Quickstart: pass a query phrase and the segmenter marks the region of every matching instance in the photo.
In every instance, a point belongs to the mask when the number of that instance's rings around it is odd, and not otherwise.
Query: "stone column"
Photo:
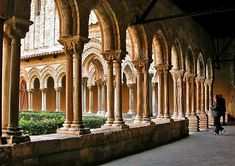
[[[206,113],[208,114],[209,109],[208,108],[208,90],[207,79],[204,84],[205,92],[205,108],[204,108]]]
[[[106,96],[105,92],[106,94],[106,89],[105,91],[106,87],[105,82],[103,82],[101,90],[101,115],[104,115],[105,116],[106,111],[105,106]]]
[[[94,103],[93,90],[94,87],[92,86],[88,86],[89,92],[89,109],[88,113],[91,114],[94,112]]]
[[[179,71],[179,75],[177,83],[178,83],[178,114],[179,112],[178,118],[183,119],[185,118],[185,116],[183,108],[183,71]]]
[[[201,82],[201,87],[200,85],[201,89],[201,113],[205,114],[206,113],[205,110],[205,105],[204,100],[205,102],[205,98],[204,93],[205,95],[204,90],[204,80],[206,79],[202,78],[200,84]]]
[[[150,116],[149,100],[149,95],[150,97],[149,90],[149,71],[148,73],[150,65],[150,64],[149,60],[145,60],[143,69],[144,75],[144,114],[143,121],[145,122],[149,122],[151,121]]]
[[[191,110],[189,118],[188,116],[189,122],[189,131],[191,132],[195,132],[199,131],[199,120],[197,114],[196,116],[195,103],[195,92],[194,94],[195,90],[194,86],[195,82],[195,77],[196,76],[192,75],[188,78],[188,80],[190,84],[191,100],[191,106],[190,110]],[[187,82],[186,84],[186,89],[187,87]],[[188,110],[188,107],[187,108]]]
[[[209,101],[208,99],[209,103],[209,107],[212,106],[212,97],[213,99],[212,95],[213,97],[212,90],[212,80],[208,80],[208,84],[209,92],[208,91],[209,95]]]
[[[102,83],[103,84],[102,80],[98,80],[97,82],[98,92],[98,108],[97,115],[100,115],[102,111],[101,109],[102,101],[102,85],[103,87]]]
[[[123,60],[126,54],[126,52],[122,52],[121,50],[116,50],[115,53],[114,65],[116,73],[116,79],[115,77],[116,87],[116,97],[118,98],[115,98],[116,102],[117,102],[116,107],[116,113],[115,118],[114,125],[123,128],[128,128],[128,127],[123,120],[122,115],[122,90],[121,73],[122,75],[121,70],[122,69],[121,66],[122,60]]]
[[[131,116],[135,115],[134,108],[134,84],[127,84],[127,85],[129,89],[129,110],[128,114],[132,115]]]
[[[162,80],[162,76],[163,72],[162,66],[158,65],[160,66],[157,66],[155,67],[157,71],[158,81],[158,112],[157,119],[161,119],[163,116],[162,103],[163,99],[162,88],[162,82],[163,84]]]
[[[199,126],[200,130],[207,130],[208,126],[208,118],[205,111],[204,100],[205,100],[204,97],[204,82],[205,78],[203,77],[199,77],[198,80],[199,78],[200,88],[201,86],[200,92],[201,90],[200,97],[200,101],[201,103],[200,108],[201,110],[199,116]]]
[[[74,83],[74,104],[73,121],[72,128],[71,130],[79,132],[80,136],[82,134],[86,134],[90,133],[90,130],[84,126],[82,118],[82,102],[83,104],[82,95],[82,54],[84,46],[84,44],[88,42],[89,40],[88,38],[84,38],[79,36],[76,36],[74,40],[72,42],[75,55],[74,56],[74,62],[75,66],[74,73],[75,78]]]
[[[62,87],[57,87],[55,88],[56,92],[56,110],[54,111],[59,112],[61,111],[60,106],[60,105],[61,91]]]
[[[207,80],[208,88],[208,100],[209,104],[208,102],[209,109],[208,114],[208,124],[210,127],[214,125],[214,117],[213,119],[210,107],[212,106],[212,97],[213,99],[212,95],[213,97],[212,90],[212,79],[208,79],[210,80]]]
[[[83,77],[83,113],[86,114],[87,113],[86,108],[87,107],[86,104],[86,94],[87,90],[86,92],[87,88],[87,82],[88,78],[87,77]]]
[[[1,17],[0,20],[0,62],[1,66],[0,75],[0,140],[2,136],[2,130],[5,130],[5,126],[4,128],[2,123],[3,119],[3,101],[2,103],[3,96],[2,98],[3,92],[3,83],[1,82],[5,82],[1,80],[3,80],[3,63],[2,63],[4,55],[3,52],[3,29],[4,21]],[[2,142],[1,140],[0,145]]]
[[[190,79],[191,91],[191,116],[196,116],[195,103],[195,85],[194,87],[195,83],[195,79],[194,81],[195,77],[196,76],[192,76]]]
[[[42,101],[41,99],[42,105],[41,111],[46,111],[46,88],[42,89],[41,88]]]
[[[114,57],[113,55],[113,51],[107,51],[103,53],[103,56],[104,58],[107,62],[108,67],[107,71],[108,75],[107,82],[107,104],[108,118],[106,122],[105,126],[112,126],[114,119],[114,95],[113,78],[113,61]]]
[[[189,117],[191,113],[190,106],[190,74],[189,73],[185,73],[185,77],[186,87],[186,114],[185,112],[186,117]]]
[[[66,93],[65,95],[66,101],[65,105],[66,109],[66,114],[65,121],[62,128],[59,130],[56,132],[60,133],[60,130],[63,131],[69,130],[69,129],[71,126],[73,119],[73,62],[74,46],[73,42],[68,39],[65,39],[63,38],[58,41],[64,46],[64,50],[66,55]]]
[[[168,91],[169,87],[168,80],[168,72],[169,68],[167,64],[166,67],[165,65],[163,69],[164,79],[164,117],[165,119],[169,119],[170,118],[169,105],[169,95]]]
[[[201,101],[200,92],[200,81],[197,77],[195,81],[196,81],[196,114],[200,114],[201,110],[200,109],[200,99]]]
[[[156,91],[157,83],[152,83],[152,104],[153,112],[153,116],[157,116],[157,100]]]
[[[143,96],[142,89],[142,69],[144,64],[143,63],[141,60],[136,60],[134,61],[133,62],[133,63],[137,71],[137,113],[135,118],[134,123],[140,123],[142,120],[142,112],[143,114],[142,107],[142,94]]]
[[[80,134],[78,135],[90,133],[90,129],[85,129],[84,126],[82,119],[82,65],[82,54],[84,46],[84,44],[88,42],[90,40],[89,39],[81,37],[82,36],[72,36],[74,37],[60,39],[59,42],[64,45],[64,47],[67,59],[66,60],[66,120],[64,125],[64,129],[61,129],[62,131],[67,128],[68,132],[72,134]],[[75,68],[73,73],[73,57],[74,59],[74,64]],[[74,83],[73,80],[73,74],[74,76]],[[74,101],[74,106],[73,104]]]
[[[19,90],[20,70],[20,65],[21,49],[20,51],[21,45],[21,38],[24,38],[29,27],[32,23],[32,22],[22,19],[18,20],[20,19],[13,17],[6,21],[6,24],[10,26],[11,28],[10,32],[12,40],[11,47],[10,71],[10,81],[9,85],[10,89],[9,104],[9,115],[8,119],[9,121],[7,129],[7,132],[6,132],[10,139],[9,141],[12,143],[16,143],[28,141],[31,139],[27,136],[22,136],[22,131],[20,130],[19,123]]]
[[[172,76],[173,82],[173,96],[174,104],[173,102],[174,106],[174,110],[173,117],[171,118],[176,119],[178,118],[178,108],[177,97],[178,93],[177,86],[177,82],[178,76],[177,71],[173,70],[170,71]]]
[[[18,124],[19,120],[19,86],[20,66],[20,53],[21,55],[20,46],[21,46],[20,41],[21,40],[18,34],[12,34],[11,54],[10,67],[10,97],[9,114],[9,123],[7,129],[7,134],[10,135],[21,135],[22,133],[22,131],[20,129]]]
[[[10,68],[11,50],[11,38],[6,34],[5,33],[3,40],[3,54],[2,71],[2,80],[5,80],[3,81],[2,82],[2,96],[5,96],[3,97],[2,98],[2,125],[3,133],[5,133],[8,125],[8,121],[9,105],[9,91],[10,77],[9,72],[10,74]]]
[[[28,94],[28,110],[31,111],[33,110],[33,89],[29,89],[27,90]]]

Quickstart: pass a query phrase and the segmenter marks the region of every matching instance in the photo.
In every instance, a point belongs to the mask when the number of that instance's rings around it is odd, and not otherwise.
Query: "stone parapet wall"
[[[92,130],[92,134],[80,136],[69,136],[53,134],[52,135],[38,136],[32,137],[32,142],[9,146],[10,145],[2,146],[0,148],[0,160],[1,166],[10,165],[24,166],[31,165],[49,165],[56,164],[57,166],[64,165],[94,165],[117,158],[135,153],[177,140],[188,136],[188,120],[179,120],[181,121],[168,122],[164,123],[164,122],[152,125],[130,126],[130,129],[126,130],[110,129],[100,129]]]

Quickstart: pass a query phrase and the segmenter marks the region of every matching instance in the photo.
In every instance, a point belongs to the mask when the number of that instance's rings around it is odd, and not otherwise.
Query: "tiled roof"
[[[56,55],[64,53],[64,51],[62,50],[57,50],[59,51],[46,52],[37,54],[27,55],[21,57],[21,60],[31,59],[41,57],[53,55]]]

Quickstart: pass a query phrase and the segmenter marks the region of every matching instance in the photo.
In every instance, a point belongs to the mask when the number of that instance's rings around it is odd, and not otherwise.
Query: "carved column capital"
[[[195,79],[195,82],[198,83],[203,83],[205,81],[205,77],[199,76],[198,75]]]
[[[184,80],[187,82],[191,82],[192,77],[194,77],[194,74],[187,72],[185,72],[184,75]]]
[[[55,91],[61,91],[62,87],[55,87],[55,89],[54,87]]]
[[[152,88],[153,88],[157,87],[157,83],[153,82],[152,83]]]
[[[213,81],[213,79],[206,79],[205,82],[206,85],[211,86]]]
[[[43,93],[46,93],[47,88],[44,88],[42,89],[39,90]]]
[[[27,89],[28,94],[29,93],[33,93],[34,91],[34,89]]]
[[[140,59],[132,61],[133,64],[136,69],[139,73],[141,73],[143,68],[145,64],[145,61]]]
[[[170,70],[170,74],[171,73],[173,79],[176,80],[179,78],[179,74],[178,70]]]
[[[90,86],[87,86],[90,91],[91,91],[95,88],[94,87],[93,85],[88,85]]]
[[[102,52],[103,58],[109,63],[113,61],[120,62],[122,61],[127,53],[128,52],[124,52],[120,50],[107,50],[104,52]]]
[[[129,89],[133,89],[135,86],[135,84],[127,84],[127,86]]]
[[[65,53],[69,56],[73,56],[71,55],[75,54],[79,57],[80,57],[79,54],[80,56],[82,52],[84,47],[84,44],[88,42],[90,39],[79,36],[74,36],[72,37],[68,37],[59,39],[58,42],[64,46],[64,49]]]
[[[144,63],[143,70],[146,71],[148,71],[151,63],[151,61],[147,59],[142,61],[144,61]]]
[[[82,83],[83,85],[87,85],[88,78],[87,77],[83,77],[82,79]]]
[[[26,35],[26,34],[29,30],[29,26],[33,24],[33,22],[31,21],[20,18],[14,16],[5,21],[5,23],[11,27],[11,29],[8,29],[11,31],[10,34],[11,35],[14,37],[20,38],[24,38]]]
[[[97,86],[102,86],[104,84],[102,79],[98,79],[97,81],[96,79]]]

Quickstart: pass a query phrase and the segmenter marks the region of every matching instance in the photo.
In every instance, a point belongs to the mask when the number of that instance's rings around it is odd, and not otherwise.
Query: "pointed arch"
[[[40,78],[40,74],[39,69],[35,68],[33,68],[29,70],[28,74],[27,78],[28,76],[28,86],[27,84],[28,89],[34,89],[34,82],[37,77],[40,81],[41,76]]]
[[[128,27],[127,32],[129,34],[131,43],[132,51],[131,58],[132,60],[141,59],[148,59],[152,57],[148,57],[148,47],[147,36],[145,30],[143,26],[130,26],[132,27]]]
[[[193,47],[189,46],[186,51],[185,64],[185,70],[187,73],[191,73],[191,74],[195,73],[195,67],[194,54],[192,50],[192,48]]]
[[[181,46],[178,40],[175,40],[171,50],[171,59],[172,69],[179,70],[184,70],[182,50]]]
[[[41,71],[40,87],[40,89],[48,88],[47,87],[47,81],[49,77],[52,77],[54,82],[55,82],[55,78],[56,72],[52,67],[48,66],[44,67]]]
[[[197,76],[201,77],[205,77],[205,64],[202,53],[200,52],[198,56],[197,63]]]
[[[161,64],[168,64],[168,47],[167,42],[163,33],[159,28],[154,35],[153,40],[153,44],[152,42],[153,47],[154,59],[154,64],[155,66]]]
[[[128,60],[126,61],[125,62],[123,66],[123,71],[122,69],[124,76],[125,74],[125,76],[127,80],[127,84],[131,84],[135,83],[135,77],[133,68],[133,64],[129,61]]]
[[[57,87],[62,87],[62,80],[65,75],[66,75],[65,66],[66,65],[60,65],[56,68],[55,72],[56,70],[55,78],[55,82],[54,86]]]
[[[213,79],[213,70],[211,60],[210,58],[207,59],[206,68],[206,78],[209,79]]]

